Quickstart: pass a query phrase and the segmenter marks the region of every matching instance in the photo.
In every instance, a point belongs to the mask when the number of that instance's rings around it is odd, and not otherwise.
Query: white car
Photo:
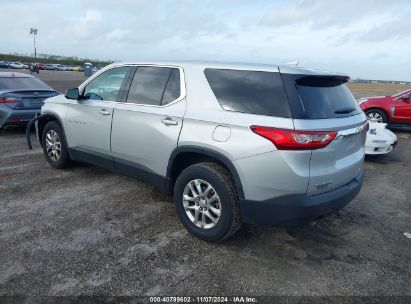
[[[59,71],[67,71],[69,70],[67,66],[61,64],[57,64],[56,66],[55,64],[55,69]]]
[[[13,62],[10,64],[10,68],[21,69],[27,69],[28,67],[27,65],[17,62]]]
[[[369,121],[369,128],[366,139],[365,148],[365,155],[372,155],[387,154],[393,150],[397,143],[397,138],[395,134],[386,128],[387,124],[383,123],[378,123]]]

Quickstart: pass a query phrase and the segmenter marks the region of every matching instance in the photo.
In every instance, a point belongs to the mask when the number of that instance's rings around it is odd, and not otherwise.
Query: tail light
[[[278,150],[311,150],[323,148],[327,146],[336,136],[338,132],[332,131],[302,131],[286,129],[280,129],[271,127],[257,126],[250,126],[251,130],[255,133],[271,141],[275,145]]]
[[[8,97],[0,96],[0,103],[15,103],[19,102],[19,100],[15,98],[11,97]]]

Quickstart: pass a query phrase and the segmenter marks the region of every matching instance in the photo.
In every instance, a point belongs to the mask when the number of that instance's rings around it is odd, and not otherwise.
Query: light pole
[[[34,40],[34,53],[36,59],[36,36],[38,32],[38,30],[34,28],[31,28],[30,31],[30,35],[33,34]]]

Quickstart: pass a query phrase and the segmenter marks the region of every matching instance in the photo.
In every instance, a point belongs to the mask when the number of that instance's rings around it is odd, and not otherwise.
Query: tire
[[[371,109],[366,111],[367,119],[371,121],[383,123],[388,123],[388,118],[385,112],[381,110],[377,109]]]
[[[54,121],[49,121],[45,126],[42,133],[42,141],[43,151],[46,158],[50,165],[55,168],[60,169],[65,168],[70,165],[71,161],[68,153],[64,135],[60,126],[58,122]],[[54,143],[54,147],[50,152],[50,147],[46,142],[46,136],[51,135],[47,139]],[[51,153],[54,149],[55,153]],[[60,148],[60,151],[57,150]]]
[[[192,165],[183,170],[177,178],[174,188],[174,200],[177,214],[185,228],[193,235],[205,241],[220,241],[230,237],[241,227],[242,222],[240,210],[236,192],[230,175],[227,169],[218,164],[206,162]],[[199,195],[197,186],[195,184],[195,180],[199,183],[203,193]],[[199,200],[195,198],[201,197],[206,198]],[[199,215],[195,221],[197,211]],[[191,186],[195,191],[191,192]],[[210,219],[214,217],[214,222]],[[206,220],[203,221],[203,215]],[[206,189],[210,190],[206,193]],[[202,211],[197,210],[202,209]]]

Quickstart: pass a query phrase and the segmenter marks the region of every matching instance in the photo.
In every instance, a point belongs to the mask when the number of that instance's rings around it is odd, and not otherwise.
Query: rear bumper
[[[316,195],[289,195],[263,201],[240,200],[240,204],[242,213],[243,221],[246,223],[261,225],[292,226],[301,225],[314,220],[319,217],[333,212],[343,207],[353,200],[360,191],[363,183],[364,175],[362,174],[348,183],[338,188],[328,192]]]
[[[0,107],[0,128],[10,125],[22,126],[27,125],[29,121],[35,117],[36,113],[40,113],[41,109],[40,108],[36,109],[24,110],[17,110],[10,108],[5,108],[5,105],[4,107]]]
[[[374,155],[387,154],[391,152],[396,146],[397,145],[397,141],[396,139],[393,143],[389,143],[384,145],[372,146],[365,146],[365,154],[368,155]]]

